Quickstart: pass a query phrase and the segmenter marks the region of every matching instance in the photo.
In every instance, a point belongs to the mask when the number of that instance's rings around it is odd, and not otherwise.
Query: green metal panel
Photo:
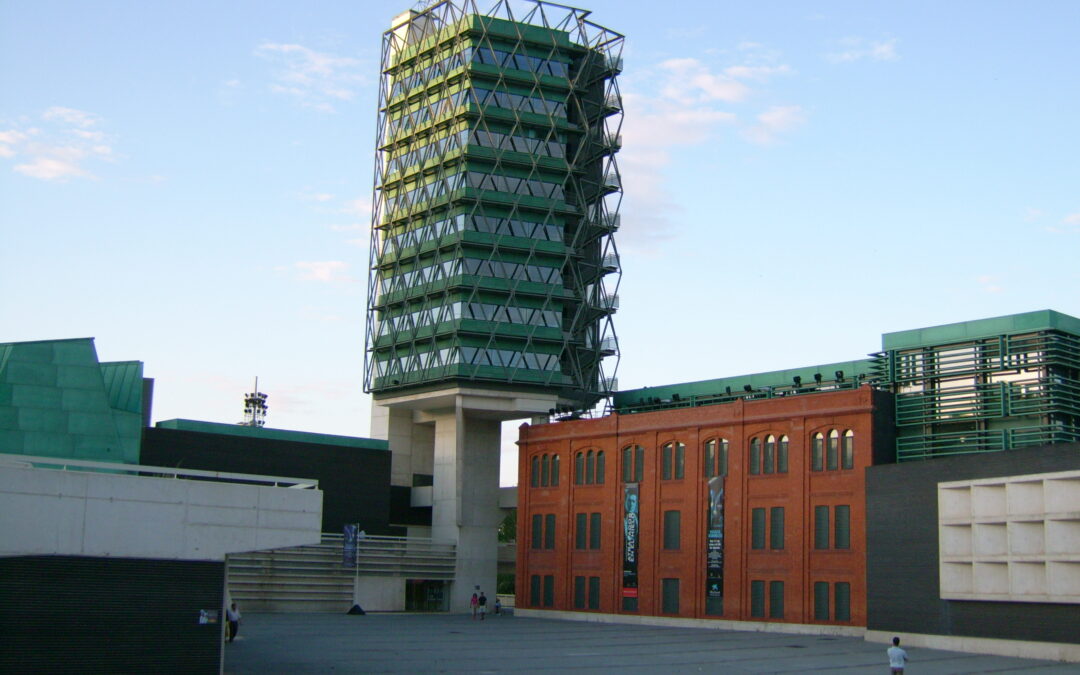
[[[549,391],[585,409],[609,392],[611,368],[603,360],[618,353],[612,318],[619,269],[614,239],[620,183],[615,160],[621,105],[616,81],[623,37],[589,21],[585,11],[544,2],[502,3],[481,10],[473,0],[449,0],[412,13],[384,35],[365,355],[365,389],[381,396],[468,382]],[[511,310],[487,317],[463,316],[461,305],[492,304]],[[520,307],[541,309],[545,319],[519,312]]]
[[[1018,314],[884,334],[882,338],[882,350],[908,349],[916,347],[933,346],[1010,334],[1055,330],[1080,336],[1080,319],[1051,310],[1042,310]]]
[[[388,442],[384,440],[268,428],[181,419],[173,419],[159,422],[154,426],[167,429],[256,438],[320,444],[347,447],[381,450],[388,450]]]
[[[771,398],[856,388],[870,381],[874,372],[872,360],[858,360],[784,370],[622,391],[615,393],[613,399],[614,407],[622,413],[641,412],[669,408],[711,405],[739,400]]]
[[[98,363],[92,338],[0,344],[0,452],[134,463],[138,463],[141,435],[141,364],[132,361],[115,368],[104,368]],[[111,389],[107,389],[103,372],[112,370],[115,378]]]

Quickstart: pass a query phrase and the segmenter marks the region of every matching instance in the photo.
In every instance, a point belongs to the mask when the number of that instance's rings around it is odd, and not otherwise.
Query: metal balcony
[[[611,356],[617,354],[617,340],[611,336],[600,340],[599,350],[602,356]]]
[[[611,273],[618,272],[620,268],[620,262],[618,254],[608,254],[603,256],[601,267],[605,273]]]
[[[607,191],[619,191],[622,189],[620,176],[616,173],[609,173],[604,176],[602,182],[602,187]]]

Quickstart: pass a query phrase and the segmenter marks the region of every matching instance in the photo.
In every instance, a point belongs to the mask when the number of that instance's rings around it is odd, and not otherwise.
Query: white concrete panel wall
[[[354,604],[358,604],[366,611],[404,611],[406,607],[406,579],[401,577],[387,577],[361,576],[356,579],[354,589]]]
[[[321,535],[322,491],[316,490],[87,472],[0,466],[0,556],[29,555],[72,555],[202,560],[223,560],[225,554],[318,543]]]

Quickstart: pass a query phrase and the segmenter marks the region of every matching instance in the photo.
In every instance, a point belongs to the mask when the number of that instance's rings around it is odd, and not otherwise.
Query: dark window
[[[587,514],[583,513],[577,513],[575,517],[575,548],[578,550],[583,550],[586,548],[587,534]]]
[[[545,549],[555,549],[555,514],[547,514],[545,518],[544,545]]]
[[[834,602],[835,610],[835,621],[851,621],[850,606],[850,583],[846,582],[839,582],[834,585],[835,598]]]
[[[784,547],[784,507],[773,507],[770,511],[770,548],[774,550],[782,550]]]
[[[760,550],[765,549],[765,521],[766,513],[764,508],[752,508],[752,525],[751,548]]]
[[[575,454],[575,467],[574,469],[575,477],[574,481],[576,485],[582,485],[584,482],[584,455],[581,451]]]
[[[829,548],[829,506],[814,506],[814,545],[816,550],[825,550]]]
[[[826,470],[836,470],[838,467],[838,455],[839,433],[836,429],[830,431],[828,439],[826,458]]]
[[[553,486],[559,486],[559,455],[552,455],[551,484]]]
[[[852,469],[854,465],[854,434],[850,429],[844,432],[842,451],[842,469]]]
[[[728,472],[728,456],[729,442],[725,439],[720,439],[718,447],[718,475],[723,476],[727,476]]]
[[[769,584],[769,617],[780,619],[784,617],[784,581],[771,581]]]
[[[663,549],[668,550],[678,550],[680,547],[681,533],[681,512],[677,510],[664,511]]]
[[[600,609],[600,577],[589,577],[588,594],[588,609]]]
[[[541,461],[541,486],[548,486],[550,483],[550,458],[547,454],[543,454]]]
[[[834,547],[838,549],[850,549],[850,506],[844,505],[835,506],[835,520]]]
[[[596,458],[596,484],[604,484],[605,464],[605,453],[602,451],[598,451]]]
[[[540,514],[535,514],[532,516],[531,537],[531,547],[534,549],[538,549],[542,548],[543,534],[543,530],[542,526],[543,516]]]
[[[823,462],[824,439],[822,433],[815,433],[812,438],[811,449],[811,471],[822,471],[824,467]]]
[[[662,480],[670,480],[672,477],[673,451],[673,443],[667,443],[662,446]]]
[[[622,610],[625,612],[638,612],[638,603],[636,597],[623,597],[622,602]]]
[[[675,445],[675,456],[674,479],[683,479],[685,471],[685,444],[678,441]]]
[[[710,440],[705,442],[704,447],[704,474],[707,479],[716,475],[716,440]]]
[[[749,459],[749,473],[753,475],[759,474],[761,470],[761,443],[759,438],[756,437],[750,440]]]
[[[763,618],[765,615],[765,581],[752,580],[750,590],[750,616],[756,618]]]
[[[775,469],[775,456],[776,446],[775,437],[771,435],[766,437],[763,458],[763,473],[768,474],[774,473]]]
[[[675,578],[664,578],[662,581],[662,612],[666,614],[679,614],[679,579]]]
[[[638,445],[625,447],[622,452],[623,458],[623,478],[624,482],[640,482],[643,480],[644,466],[644,448]]]
[[[574,576],[574,609],[584,609],[586,606],[586,578],[582,576]]]
[[[828,621],[830,617],[829,612],[829,584],[826,582],[815,582],[813,586],[814,619],[820,621]]]
[[[539,575],[532,575],[530,579],[530,606],[540,606],[541,598],[541,580]]]
[[[788,455],[789,441],[788,436],[785,435],[780,437],[777,447],[777,473],[788,473]]]
[[[589,548],[595,550],[601,549],[601,514],[597,512],[590,514]]]
[[[540,461],[539,456],[533,456],[531,462],[530,487],[539,487],[540,473],[539,465]]]
[[[591,450],[586,453],[586,460],[585,483],[588,484],[594,484],[595,480],[595,454]]]
[[[552,607],[554,604],[554,575],[545,575],[543,579],[543,607]]]

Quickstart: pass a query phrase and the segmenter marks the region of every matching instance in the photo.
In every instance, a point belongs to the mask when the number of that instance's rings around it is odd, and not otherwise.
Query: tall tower
[[[612,319],[616,309],[619,265],[614,239],[622,190],[615,155],[620,146],[621,100],[615,77],[621,69],[622,36],[587,20],[590,12],[535,0],[498,0],[485,12],[475,0],[443,0],[397,16],[383,40],[365,357],[365,389],[374,394],[372,433],[390,440],[393,484],[414,486],[433,476],[432,538],[458,542],[458,568],[451,603],[465,600],[476,584],[494,589],[499,514],[497,506],[500,421],[591,408],[609,394],[618,350]]]

